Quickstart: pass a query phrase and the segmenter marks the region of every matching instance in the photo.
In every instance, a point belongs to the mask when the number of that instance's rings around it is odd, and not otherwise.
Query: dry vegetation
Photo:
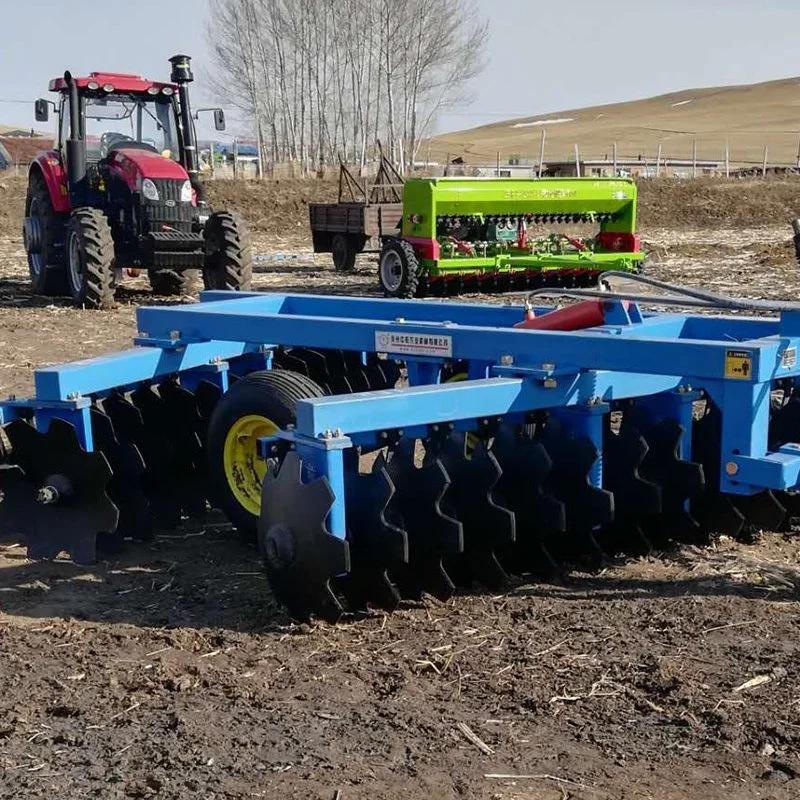
[[[760,163],[765,143],[769,146],[769,157],[773,164],[795,164],[797,159],[797,121],[800,116],[799,78],[789,78],[759,84],[686,90],[643,100],[555,112],[535,117],[508,120],[468,130],[440,135],[432,140],[432,155],[441,162],[449,154],[462,156],[469,163],[493,163],[498,149],[506,156],[517,155],[538,159],[541,130],[547,128],[546,160],[574,159],[574,143],[580,146],[582,156],[592,158],[610,157],[613,142],[617,142],[620,154],[631,159],[641,155],[654,163],[658,145],[662,145],[664,157],[691,159],[692,142],[696,137],[698,158],[722,161],[726,141],[730,144],[731,160]],[[549,119],[570,121],[540,126],[524,126],[529,122]]]
[[[685,800],[785,800],[800,792],[800,667],[800,539],[768,532],[750,546],[723,541],[708,549],[687,548],[636,560],[614,562],[598,574],[572,573],[564,584],[515,584],[504,594],[467,593],[444,605],[430,599],[387,617],[378,612],[337,625],[294,626],[272,602],[255,553],[239,545],[221,518],[167,533],[88,569],[65,562],[31,564],[11,541],[0,548],[0,798],[161,798],[172,800],[270,798],[338,800],[395,800],[428,796],[440,800]],[[785,222],[794,214],[796,181],[743,183],[653,183],[642,186],[641,221],[655,275],[757,295],[796,298],[800,292]],[[133,306],[153,300],[141,280],[130,285],[114,313],[85,312],[30,297],[19,231],[24,187],[20,179],[0,180],[0,392],[28,390],[33,366],[122,347],[134,331]],[[309,249],[306,203],[335,195],[335,185],[296,181],[275,183],[216,183],[211,200],[240,209],[251,222],[259,254],[257,287],[356,293],[375,291],[374,264],[366,260],[346,282]]]

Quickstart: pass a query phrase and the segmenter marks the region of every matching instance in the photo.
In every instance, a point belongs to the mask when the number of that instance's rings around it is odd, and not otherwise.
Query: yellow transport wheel
[[[216,505],[224,512],[245,540],[255,543],[258,519],[260,512],[262,483],[269,464],[256,456],[258,438],[273,434],[296,421],[296,403],[304,399],[323,396],[321,388],[307,377],[295,372],[280,370],[271,370],[252,373],[235,383],[219,402],[210,421],[207,447],[212,496]]]

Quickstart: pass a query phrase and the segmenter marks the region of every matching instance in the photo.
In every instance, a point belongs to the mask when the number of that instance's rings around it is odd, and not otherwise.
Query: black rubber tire
[[[203,277],[205,289],[244,291],[251,289],[252,277],[252,257],[249,233],[241,216],[233,212],[222,211],[211,214],[204,228],[205,250]]]
[[[350,271],[354,269],[356,261],[357,249],[357,242],[356,237],[348,234],[338,233],[332,237],[331,244],[331,253],[336,271]]]
[[[177,270],[163,267],[161,268],[151,268],[148,272],[148,277],[153,293],[162,296],[176,296],[192,294],[197,276],[197,270]]]
[[[54,211],[49,191],[41,173],[37,170],[31,174],[27,191],[25,210],[25,217],[30,216],[31,206],[38,210],[36,216],[40,218],[42,229],[42,240],[41,267],[37,272],[32,263],[32,256],[27,255],[33,293],[46,296],[68,295],[67,279],[64,262],[64,239],[65,227],[68,216]]]
[[[419,262],[412,246],[404,240],[391,238],[385,241],[380,255],[378,273],[380,286],[385,296],[397,298],[412,298],[417,295],[420,277],[419,273],[420,269]],[[385,259],[391,252],[399,257],[402,272],[397,286],[390,286],[384,282],[382,266]]]
[[[258,517],[249,512],[236,498],[229,486],[224,465],[224,449],[228,433],[238,419],[250,415],[260,415],[266,417],[282,429],[296,421],[296,405],[299,400],[324,396],[322,389],[308,377],[295,372],[284,370],[256,371],[237,381],[219,401],[210,420],[207,441],[207,453],[211,493],[214,505],[223,511],[245,541],[256,543]]]
[[[104,214],[98,209],[86,207],[75,209],[72,213],[67,227],[66,246],[66,272],[68,288],[74,302],[77,306],[92,309],[110,309],[115,306],[114,295],[114,263],[115,257],[114,244],[109,223]],[[71,266],[73,237],[77,238],[77,251],[79,262],[76,276]]]

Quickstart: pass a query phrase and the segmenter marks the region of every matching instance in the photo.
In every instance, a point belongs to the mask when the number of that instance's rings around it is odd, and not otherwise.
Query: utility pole
[[[543,163],[545,151],[546,133],[546,129],[542,128],[541,134],[540,153],[538,169],[538,177],[541,178],[543,170]]]

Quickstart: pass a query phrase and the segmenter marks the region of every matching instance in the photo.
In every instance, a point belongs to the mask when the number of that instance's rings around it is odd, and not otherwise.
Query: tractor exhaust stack
[[[85,205],[86,163],[86,153],[81,122],[82,118],[78,88],[70,72],[66,71],[64,75],[64,81],[68,88],[68,93],[70,120],[70,132],[66,144],[68,186],[71,202],[73,208]]]
[[[169,59],[172,66],[171,81],[179,86],[178,92],[180,107],[180,119],[182,131],[182,141],[185,154],[185,162],[190,181],[197,192],[200,199],[202,192],[198,179],[198,159],[196,134],[192,116],[188,85],[195,79],[191,70],[191,56],[179,54]]]

